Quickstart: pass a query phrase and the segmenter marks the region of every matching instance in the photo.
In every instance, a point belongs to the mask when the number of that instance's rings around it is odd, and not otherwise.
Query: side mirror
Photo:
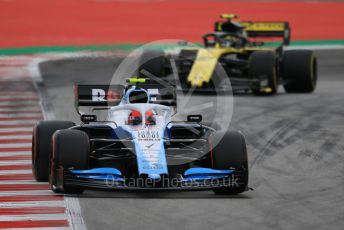
[[[200,123],[202,120],[202,115],[188,115],[187,118],[188,123],[189,122],[193,122]]]
[[[90,115],[84,114],[82,115],[81,116],[81,121],[84,123],[94,122],[97,121],[97,116],[95,115]]]

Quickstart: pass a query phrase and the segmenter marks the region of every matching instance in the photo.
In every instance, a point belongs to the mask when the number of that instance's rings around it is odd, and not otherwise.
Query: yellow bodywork
[[[240,22],[241,25],[245,27],[245,31],[255,31],[260,32],[258,31],[269,32],[281,32],[285,31],[285,23],[283,22]]]
[[[282,32],[286,30],[286,23],[284,22],[273,22],[275,21],[269,22],[263,22],[265,21],[260,22],[246,21],[239,21],[234,19],[239,19],[239,16],[235,14],[223,14],[219,16],[221,17],[219,18],[225,19],[230,22],[231,21],[235,20],[239,24],[244,27],[245,31],[264,32]],[[221,22],[217,23],[218,28],[217,26],[218,31],[221,31]]]
[[[192,86],[196,87],[200,87],[202,86],[204,82],[209,82],[214,71],[219,58],[221,56],[224,54],[224,50],[220,49],[199,49],[195,60],[191,70],[188,76],[187,80],[191,85]]]
[[[197,55],[194,61],[193,65],[187,78],[187,82],[193,87],[202,87],[204,83],[209,83],[217,64],[220,57],[226,54],[235,53],[239,53],[252,52],[258,50],[272,50],[267,48],[256,48],[258,47],[250,48],[218,48],[208,48],[198,49]]]
[[[275,49],[271,48],[263,47],[245,47],[241,48],[227,47],[222,47],[217,43],[215,47],[209,48],[202,48],[197,50],[197,54],[190,72],[187,78],[187,82],[194,87],[202,87],[204,83],[209,83],[217,64],[220,57],[226,54],[231,54],[250,53],[254,51],[262,50],[266,50],[270,51]],[[262,22],[240,21],[235,21],[242,26],[246,32],[284,32],[286,29],[286,22]],[[222,14],[221,18],[231,21],[236,19],[239,17],[234,14]],[[217,25],[217,30],[221,32],[221,26],[223,22],[218,22]],[[262,89],[267,92],[271,89]]]

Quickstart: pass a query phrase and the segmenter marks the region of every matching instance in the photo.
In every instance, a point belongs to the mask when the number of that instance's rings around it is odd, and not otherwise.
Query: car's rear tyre
[[[141,77],[145,78],[149,78],[153,81],[154,81],[154,77],[158,78],[166,76],[165,75],[165,70],[166,60],[164,51],[160,50],[144,50],[141,56],[139,61],[138,76]]]
[[[234,130],[231,130],[224,133],[215,133],[211,142],[215,141],[219,143],[214,147],[212,152],[213,156],[213,169],[235,169],[237,173],[234,174],[235,180],[231,182],[230,186],[222,187],[213,189],[214,193],[220,195],[233,195],[241,193],[247,190],[248,186],[248,164],[246,144],[244,136],[238,131]]]
[[[84,190],[83,188],[73,184],[69,184],[64,181],[62,188],[57,184],[58,176],[57,169],[61,168],[61,166],[64,170],[71,169],[80,170],[87,169],[89,164],[89,150],[90,152],[89,137],[85,132],[77,130],[61,130],[54,133],[53,138],[53,149],[51,157],[51,163],[50,184],[51,188],[54,192],[58,193],[62,192],[70,194],[81,194]]]
[[[32,171],[35,179],[40,182],[44,182],[48,181],[49,175],[49,157],[52,148],[51,143],[52,143],[51,139],[54,132],[61,129],[67,129],[75,125],[73,122],[65,121],[41,121],[33,128],[32,143]]]
[[[279,84],[277,72],[277,65],[275,53],[270,51],[256,51],[251,54],[249,59],[248,72],[250,79],[258,79],[260,83],[265,82],[267,84],[263,86],[259,85],[256,85],[253,90],[253,94],[264,95],[273,95],[277,93]]]
[[[176,63],[178,72],[178,75],[180,83],[183,88],[190,88],[190,86],[188,82],[187,81],[188,76],[192,68],[194,62],[197,56],[198,52],[199,51],[195,50],[182,49],[178,55]]]
[[[313,52],[308,50],[291,50],[289,51],[285,51],[283,57],[282,64],[281,69],[282,67],[282,73],[285,91],[289,93],[309,93],[314,91],[316,86],[317,80],[317,61],[315,56]]]

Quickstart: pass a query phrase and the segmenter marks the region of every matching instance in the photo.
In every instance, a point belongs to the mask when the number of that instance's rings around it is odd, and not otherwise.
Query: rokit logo
[[[92,101],[106,101],[106,92],[102,89],[92,89]]]
[[[97,88],[99,89],[92,89],[92,101],[97,102],[114,101],[120,100],[121,99],[121,95],[120,92],[116,91],[116,90],[114,91],[110,89],[106,92],[105,90],[101,89]]]

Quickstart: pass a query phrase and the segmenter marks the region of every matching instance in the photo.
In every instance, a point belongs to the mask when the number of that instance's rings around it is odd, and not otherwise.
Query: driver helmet
[[[136,110],[132,110],[129,115],[128,118],[128,125],[140,125],[142,122],[142,116],[140,112]]]
[[[155,114],[153,110],[148,110],[150,111],[146,111],[145,114],[145,124],[148,125],[156,125],[156,121]]]
[[[127,91],[123,99],[124,99],[125,103],[131,104],[142,103],[149,103],[150,99],[148,92],[145,89],[134,86],[131,86]]]

